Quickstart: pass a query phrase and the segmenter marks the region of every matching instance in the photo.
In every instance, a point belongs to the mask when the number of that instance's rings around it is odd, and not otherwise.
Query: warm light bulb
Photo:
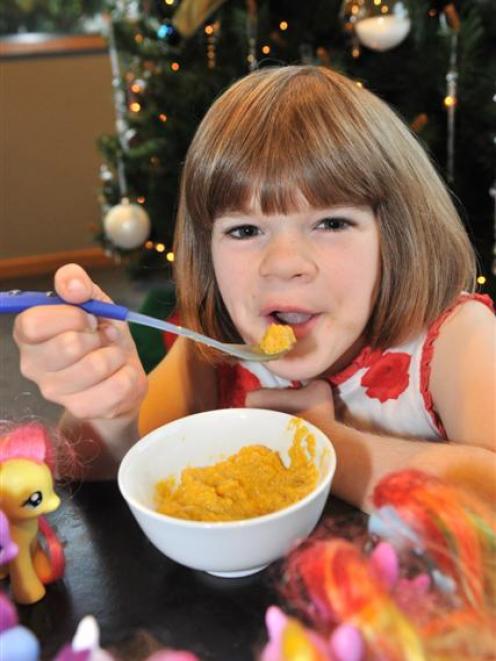
[[[281,21],[279,25],[280,30],[284,31],[288,29],[288,23],[285,21]]]
[[[166,255],[166,257],[167,261],[172,262],[174,261],[174,253],[172,252],[168,252]]]
[[[180,66],[178,62],[175,62],[171,63],[171,69],[174,71],[178,71],[180,68]]]
[[[137,201],[139,204],[143,204],[145,201],[145,197],[143,196],[139,196],[138,198],[137,196]]]
[[[129,108],[131,111],[136,113],[140,111],[141,109],[141,105],[137,102],[132,102],[129,107]]]
[[[445,97],[443,102],[444,104],[447,108],[452,107],[456,105],[456,98],[452,96],[449,95]]]
[[[205,32],[208,36],[209,35],[213,34],[214,30],[213,26],[211,25],[207,25],[205,28]]]
[[[271,51],[271,49],[269,45],[265,45],[261,47],[263,48],[261,49],[263,54],[268,55]]]
[[[175,1],[176,0],[165,0],[165,4],[169,5],[173,5]]]
[[[152,241],[149,240],[145,242],[145,248],[148,249],[152,249],[154,246],[153,241]]]
[[[155,250],[160,253],[163,253],[165,250],[165,245],[162,243],[157,243],[155,247]]]
[[[482,285],[486,283],[486,277],[482,275],[480,276],[478,276],[476,280],[478,284]]]
[[[165,113],[161,113],[159,116],[160,121],[164,122],[164,123],[166,122],[168,118],[166,114]]]

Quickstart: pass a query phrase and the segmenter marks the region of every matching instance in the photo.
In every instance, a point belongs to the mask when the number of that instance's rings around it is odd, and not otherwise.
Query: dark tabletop
[[[121,654],[136,661],[156,646],[191,650],[204,661],[253,661],[266,640],[264,617],[267,607],[273,603],[280,603],[277,590],[279,562],[256,575],[238,579],[223,579],[183,567],[165,557],[145,538],[113,482],[89,482],[79,485],[71,485],[57,489],[63,503],[49,518],[65,546],[67,566],[64,579],[48,587],[47,595],[37,605],[18,607],[21,622],[32,630],[40,640],[44,659],[51,659],[73,636],[80,619],[88,614],[94,615],[99,623],[102,645],[128,651]],[[340,501],[330,498],[326,511],[345,517],[356,517],[355,511]]]

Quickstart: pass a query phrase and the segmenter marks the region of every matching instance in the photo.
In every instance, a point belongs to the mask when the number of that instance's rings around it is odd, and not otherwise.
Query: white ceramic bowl
[[[315,463],[319,472],[318,485],[303,499],[286,508],[264,516],[232,522],[202,522],[179,519],[155,512],[153,499],[155,483],[171,475],[179,478],[183,467],[211,465],[230,456],[246,445],[261,444],[280,453],[284,461],[294,437],[294,430],[288,426],[294,416],[268,410],[243,408],[239,409],[225,409],[196,414],[177,420],[151,432],[130,449],[121,463],[118,474],[118,485],[133,514],[146,536],[165,555],[183,565],[224,577],[238,577],[255,573],[282,556],[313,530],[325,506],[336,464],[335,452],[329,439],[317,428],[307,422],[303,423],[316,440]]]

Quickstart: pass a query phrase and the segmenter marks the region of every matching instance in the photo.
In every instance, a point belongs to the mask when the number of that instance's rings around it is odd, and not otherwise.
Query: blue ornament
[[[164,23],[158,28],[157,33],[158,38],[162,39],[166,39],[171,36],[174,32],[174,28],[171,24],[167,23]]]

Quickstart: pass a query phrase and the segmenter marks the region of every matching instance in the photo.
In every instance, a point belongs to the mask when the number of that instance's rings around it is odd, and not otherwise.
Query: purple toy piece
[[[0,592],[0,633],[5,631],[16,626],[18,622],[17,614],[15,608],[11,602],[3,592]],[[0,648],[1,650],[1,643]]]
[[[18,546],[13,541],[10,535],[10,525],[8,519],[3,511],[0,509],[0,566],[8,563],[18,554]]]

